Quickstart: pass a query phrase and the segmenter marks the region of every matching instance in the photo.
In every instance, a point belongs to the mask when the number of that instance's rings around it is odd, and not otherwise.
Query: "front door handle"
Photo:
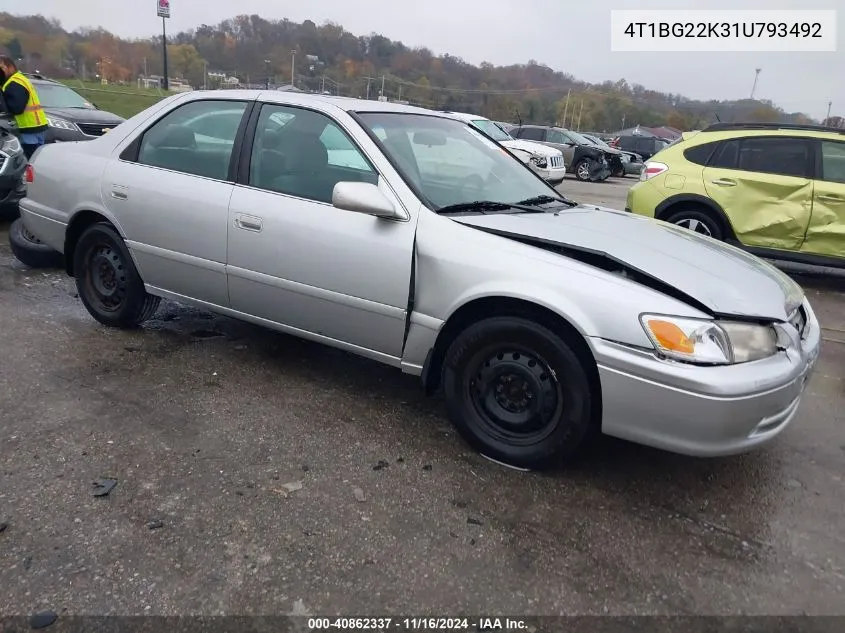
[[[841,203],[845,202],[845,198],[839,196],[833,195],[821,194],[816,197],[821,201],[836,203]]]
[[[263,222],[261,218],[243,214],[237,214],[234,222],[236,227],[245,230],[260,232],[263,227]]]
[[[720,186],[736,186],[736,181],[729,179],[718,179],[711,181],[713,185],[714,184]]]

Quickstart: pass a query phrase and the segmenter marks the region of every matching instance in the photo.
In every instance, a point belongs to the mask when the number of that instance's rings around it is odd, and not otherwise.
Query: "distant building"
[[[164,82],[163,76],[155,75],[143,75],[138,78],[138,85],[140,88],[153,89],[163,89]],[[186,80],[171,77],[168,81],[168,89],[175,92],[188,92],[194,90]]]

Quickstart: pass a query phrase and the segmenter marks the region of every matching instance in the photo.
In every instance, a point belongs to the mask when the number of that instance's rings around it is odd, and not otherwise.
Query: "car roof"
[[[181,93],[182,102],[206,98],[251,100],[292,105],[319,105],[326,106],[347,112],[369,112],[419,114],[444,118],[453,118],[444,113],[409,105],[339,96],[272,90],[265,90],[226,89],[222,90],[197,90],[186,93]]]
[[[478,115],[467,113],[462,112],[444,111],[443,113],[455,118],[468,122],[479,120],[490,120],[485,117]]]

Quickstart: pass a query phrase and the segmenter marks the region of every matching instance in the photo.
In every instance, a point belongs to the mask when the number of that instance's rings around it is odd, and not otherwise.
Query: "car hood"
[[[501,144],[510,149],[515,149],[525,151],[537,155],[548,157],[561,155],[562,153],[558,150],[548,146],[528,141],[513,139],[515,140],[502,141]]]
[[[678,297],[717,316],[786,321],[803,300],[804,294],[800,286],[774,266],[742,250],[673,225],[624,212],[592,206],[581,205],[558,214],[546,213],[500,214],[454,217],[460,223],[549,250],[559,250],[565,255],[605,269],[631,273],[645,284]]]
[[[109,112],[92,108],[55,108],[45,107],[44,109],[48,115],[53,115],[74,123],[80,122],[100,124],[109,124],[116,125],[124,121],[125,119]]]

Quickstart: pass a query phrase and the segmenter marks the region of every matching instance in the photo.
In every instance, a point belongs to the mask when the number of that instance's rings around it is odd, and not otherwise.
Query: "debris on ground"
[[[153,519],[147,522],[146,527],[150,530],[155,530],[163,527],[164,525],[163,521],[158,519]]]
[[[373,471],[378,471],[383,469],[389,467],[389,463],[383,460],[379,460],[377,464],[373,466]]]
[[[51,610],[44,610],[33,615],[30,620],[30,625],[32,629],[40,629],[45,628],[51,625],[56,621],[58,617],[57,613]]]
[[[423,466],[423,470],[427,471],[431,471],[433,467],[432,466],[431,464],[427,464]]]
[[[299,599],[294,602],[292,610],[289,615],[294,616],[309,616],[312,614],[305,605],[303,599]]]
[[[466,523],[467,521],[467,524],[480,526],[483,525],[482,521],[473,517],[468,517]]]
[[[117,480],[108,478],[96,479],[92,484],[93,488],[92,495],[96,497],[100,497],[107,496],[114,488],[117,484]]]
[[[273,488],[272,491],[283,496],[288,496],[288,494],[302,489],[303,485],[302,481],[295,481],[293,482],[285,483],[279,488]]]
[[[357,487],[353,489],[353,494],[355,498],[358,502],[364,502],[365,500],[365,494],[364,492],[361,488]]]
[[[8,527],[8,524],[4,522],[3,522],[1,523],[0,524],[0,533],[4,532]]]

